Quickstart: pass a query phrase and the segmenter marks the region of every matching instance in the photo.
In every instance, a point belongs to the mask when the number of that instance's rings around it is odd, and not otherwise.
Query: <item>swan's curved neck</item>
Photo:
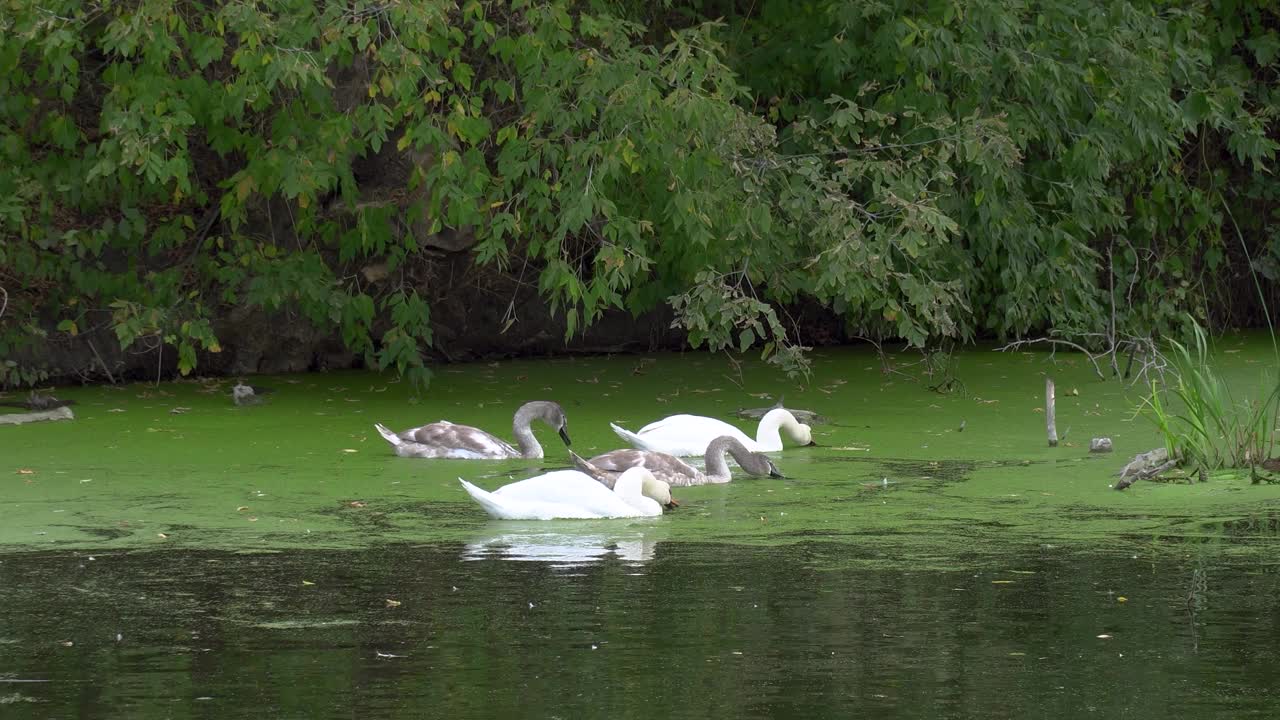
[[[635,507],[643,507],[646,500],[654,502],[644,495],[644,478],[635,474],[623,473],[615,482],[613,486],[614,492],[629,504]]]
[[[731,473],[727,460],[727,455],[731,454],[741,466],[748,451],[737,439],[727,436],[715,439],[709,446],[704,456],[705,466],[705,472],[708,482],[718,483],[731,481]]]
[[[519,409],[513,418],[513,431],[521,456],[525,458],[544,458],[543,449],[530,427],[532,421],[540,416],[533,408],[526,406]]]
[[[616,481],[613,488],[614,492],[626,502],[636,508],[649,511],[655,508],[660,515],[662,503],[670,501],[668,489],[665,500],[656,499],[664,495],[662,490],[666,488],[665,484],[658,481],[651,475],[647,476],[630,471],[623,473]]]
[[[783,446],[779,430],[782,427],[793,425],[795,422],[791,415],[784,410],[772,410],[761,419],[757,430],[756,441],[763,448],[779,449]]]

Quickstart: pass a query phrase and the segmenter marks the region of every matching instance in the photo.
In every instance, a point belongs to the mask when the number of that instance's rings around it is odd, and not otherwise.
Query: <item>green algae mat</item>
[[[390,377],[356,371],[253,379],[275,389],[264,404],[239,407],[230,402],[230,380],[57,389],[60,396],[77,400],[75,420],[0,428],[0,548],[201,549],[255,551],[291,548],[355,549],[393,542],[470,542],[515,531],[636,536],[647,542],[675,541],[775,545],[818,539],[857,545],[866,559],[887,548],[939,566],[1018,543],[1091,543],[1103,549],[1168,537],[1223,537],[1272,517],[1280,490],[1227,472],[1196,484],[1141,482],[1122,493],[1111,489],[1116,473],[1132,455],[1160,444],[1152,426],[1134,412],[1146,388],[1098,378],[1086,359],[1062,353],[969,351],[956,358],[951,392],[929,391],[917,356],[908,353],[882,358],[867,350],[818,351],[812,378],[804,385],[786,381],[768,367],[699,354],[516,361],[442,367],[421,396]],[[679,489],[680,509],[653,520],[518,524],[490,522],[459,487],[459,476],[489,489],[548,469],[569,467],[567,454],[552,430],[534,425],[548,455],[541,461],[447,461],[398,458],[372,428],[375,421],[397,429],[442,419],[479,426],[509,440],[512,412],[527,399],[553,399],[564,405],[575,450],[585,455],[622,446],[607,423],[633,428],[669,414],[687,412],[725,418],[754,434],[754,421],[733,416],[738,409],[771,405],[780,398],[789,406],[817,411],[828,421],[814,427],[817,447],[790,447],[775,457],[786,479],[738,478],[729,485]],[[1269,345],[1256,339],[1230,338],[1220,343],[1225,372],[1245,384],[1272,361]],[[1059,447],[1049,448],[1044,434],[1044,377],[1056,380]],[[1116,452],[1090,455],[1087,444],[1094,435],[1112,437]]]

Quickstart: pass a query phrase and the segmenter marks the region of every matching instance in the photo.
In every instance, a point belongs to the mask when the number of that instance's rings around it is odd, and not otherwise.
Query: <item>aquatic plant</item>
[[[1273,371],[1265,373],[1260,387],[1265,394],[1260,398],[1253,396],[1237,399],[1212,362],[1208,337],[1203,329],[1194,322],[1190,345],[1170,340],[1168,353],[1175,380],[1163,387],[1153,379],[1150,393],[1141,408],[1163,437],[1170,456],[1183,466],[1201,473],[1222,468],[1238,468],[1251,467],[1270,458],[1276,446],[1276,428],[1280,418],[1280,382]]]

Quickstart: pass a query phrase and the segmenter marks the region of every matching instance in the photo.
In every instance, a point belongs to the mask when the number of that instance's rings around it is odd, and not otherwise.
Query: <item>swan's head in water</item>
[[[782,474],[776,466],[770,459],[766,458],[768,465],[768,473],[769,477],[776,478],[785,478],[785,475]]]
[[[790,411],[780,408],[776,408],[769,411],[761,420],[761,425],[776,427],[787,437],[800,445],[813,445],[812,433],[809,425],[798,422]]]
[[[802,423],[796,422],[795,429],[790,433],[792,438],[802,445],[806,446],[815,444],[812,438],[812,432],[810,426]]]
[[[619,477],[615,488],[625,485],[638,479],[640,483],[640,494],[655,501],[667,510],[676,508],[680,504],[671,496],[670,485],[666,482],[658,480],[648,469],[636,466],[628,469]]]
[[[656,501],[666,509],[670,510],[678,507],[679,503],[671,496],[670,485],[666,482],[658,480],[649,472],[648,477],[643,481],[642,488],[642,494]]]
[[[767,455],[762,452],[751,452],[739,441],[732,436],[728,435],[716,438],[709,444],[705,457],[708,475],[729,477],[729,470],[723,459],[726,452],[732,456],[743,470],[752,475],[759,477],[767,476],[777,478],[785,477]]]

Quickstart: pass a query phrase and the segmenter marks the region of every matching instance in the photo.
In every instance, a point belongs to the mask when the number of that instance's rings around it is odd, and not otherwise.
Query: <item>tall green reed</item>
[[[1248,468],[1271,458],[1277,443],[1276,430],[1280,417],[1280,385],[1274,370],[1264,373],[1260,390],[1261,395],[1237,399],[1212,362],[1210,343],[1204,330],[1194,321],[1191,346],[1172,340],[1167,355],[1176,381],[1162,386],[1153,380],[1150,395],[1139,408],[1153,423],[1163,438],[1170,457],[1186,468],[1203,472],[1226,468]]]

